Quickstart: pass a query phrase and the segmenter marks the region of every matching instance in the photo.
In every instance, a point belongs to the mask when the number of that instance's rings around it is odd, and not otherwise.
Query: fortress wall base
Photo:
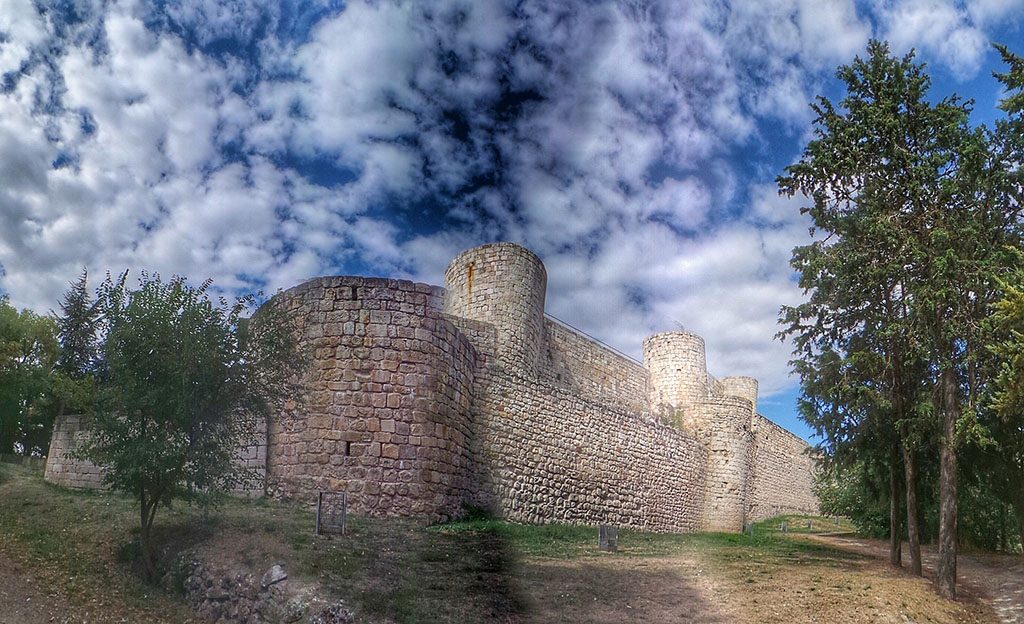
[[[81,449],[88,436],[89,420],[83,416],[66,414],[56,417],[44,474],[44,480],[57,485],[78,489],[104,489],[102,469],[91,462],[76,458],[75,454]]]
[[[747,503],[749,496],[749,477],[752,471],[753,452],[750,428],[753,407],[749,400],[733,397],[710,398],[706,403],[689,406],[683,409],[686,430],[691,432],[707,446],[706,484],[701,527],[705,530],[716,531],[741,531],[747,519]]]
[[[232,492],[248,496],[261,496],[266,493],[267,439],[267,421],[262,418],[258,418],[251,422],[253,435],[244,445],[236,449],[233,459],[237,470],[235,476],[239,480],[235,485]]]

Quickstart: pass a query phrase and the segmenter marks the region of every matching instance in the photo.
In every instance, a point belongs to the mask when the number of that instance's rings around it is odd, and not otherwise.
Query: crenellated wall
[[[274,297],[275,304],[285,306],[311,365],[301,381],[305,391],[282,414],[259,426],[257,438],[238,453],[239,461],[258,477],[254,489],[278,498],[310,501],[322,490],[348,492],[352,513],[416,517],[434,521],[458,517],[469,505],[483,506],[512,521],[623,525],[654,531],[741,530],[744,523],[781,512],[818,510],[811,488],[814,462],[804,441],[756,414],[758,382],[750,377],[713,377],[707,372],[704,339],[681,330],[653,335],[643,342],[643,365],[545,314],[546,271],[538,256],[516,244],[496,243],[468,250],[454,259],[446,271],[446,288],[392,279],[353,277],[317,277]],[[67,419],[56,427],[46,478],[61,484],[86,487],[98,478],[98,468],[74,463],[69,457],[82,425]]]

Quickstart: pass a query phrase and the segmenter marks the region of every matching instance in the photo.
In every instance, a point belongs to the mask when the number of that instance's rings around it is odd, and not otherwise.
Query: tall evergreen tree
[[[804,211],[810,216],[820,239],[795,250],[792,262],[810,299],[800,306],[782,309],[783,336],[793,336],[796,371],[801,375],[806,401],[802,414],[828,440],[842,441],[857,461],[869,453],[890,467],[890,498],[893,504],[890,527],[893,564],[898,562],[900,528],[895,506],[901,480],[904,484],[912,570],[920,571],[916,459],[918,430],[916,401],[927,371],[927,351],[913,330],[912,274],[906,270],[914,255],[912,240],[914,225],[906,220],[916,204],[928,200],[927,167],[921,162],[936,158],[940,149],[929,141],[942,117],[959,108],[955,102],[945,101],[933,107],[925,99],[929,80],[911,54],[899,60],[891,56],[885,43],[872,41],[867,56],[839,69],[836,75],[847,85],[847,94],[838,107],[824,97],[811,106],[816,114],[814,138],[799,161],[779,178],[780,193],[801,195],[813,201]],[[861,414],[855,428],[848,419],[851,414]],[[835,446],[825,449],[835,455],[843,450]]]
[[[1003,297],[994,306],[991,322],[986,325],[988,332],[988,358],[983,361],[982,371],[991,377],[980,413],[987,435],[983,445],[987,481],[1014,510],[1020,541],[1024,546],[1024,268],[1024,253],[1018,253],[1012,270],[1003,281]],[[999,105],[1007,114],[1007,118],[997,123],[994,139],[998,158],[1002,160],[1000,189],[1009,202],[1019,207],[1024,203],[1024,74],[1024,59],[1003,46],[996,46],[1009,68],[1006,72],[995,74],[1007,89],[1007,96]]]
[[[94,369],[98,352],[97,335],[100,319],[99,303],[93,300],[88,289],[88,273],[84,268],[78,279],[70,284],[70,288],[63,295],[60,304],[60,314],[54,314],[58,327],[61,351],[57,369],[74,379],[81,379]]]
[[[831,348],[860,374],[832,376],[844,399],[863,398],[863,387],[878,391],[867,412],[881,423],[872,432],[891,426],[898,432],[905,466],[908,524],[914,569],[921,569],[916,540],[916,451],[930,434],[936,436],[940,446],[939,589],[945,596],[955,596],[957,533],[957,453],[977,411],[981,381],[977,360],[982,345],[981,322],[998,290],[996,278],[1008,265],[1007,248],[1020,244],[1016,225],[1021,205],[1006,193],[1006,160],[998,157],[988,130],[969,126],[970,103],[953,96],[932,104],[927,98],[931,79],[913,57],[893,58],[885,43],[871,41],[867,56],[837,71],[848,91],[839,108],[823,97],[814,105],[816,134],[799,161],[779,181],[782,193],[804,195],[814,203],[806,209],[823,239],[795,250],[793,264],[810,296],[807,304],[783,311],[784,335],[794,335],[799,373],[820,367],[820,355]],[[925,384],[931,384],[934,412],[921,399]]]

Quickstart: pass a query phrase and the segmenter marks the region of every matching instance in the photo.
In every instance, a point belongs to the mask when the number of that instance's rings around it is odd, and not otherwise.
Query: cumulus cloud
[[[786,262],[792,247],[807,238],[794,202],[776,197],[771,179],[806,137],[809,99],[827,87],[833,67],[858,53],[872,34],[890,37],[898,47],[916,46],[962,76],[977,72],[988,29],[1019,14],[1021,0],[985,0],[969,5],[938,0],[707,2],[466,1],[284,2],[190,0],[156,4],[133,0],[46,6],[28,0],[10,0],[0,16],[0,283],[16,304],[48,311],[83,265],[96,272],[143,268],[216,281],[226,292],[287,287],[314,275],[328,273],[387,274],[440,283],[446,263],[463,248],[494,240],[514,240],[536,250],[548,265],[550,312],[636,357],[644,334],[682,326],[705,335],[713,374],[756,374],[767,393],[787,387],[787,346],[772,340],[779,305],[800,299]]]
[[[1022,3],[1018,0],[982,0],[978,2],[962,3],[951,0],[877,0],[875,5],[882,27],[880,36],[890,41],[896,51],[907,51],[912,48],[918,48],[937,58],[962,79],[976,74],[989,45],[989,37],[984,30],[995,22],[1019,16]]]

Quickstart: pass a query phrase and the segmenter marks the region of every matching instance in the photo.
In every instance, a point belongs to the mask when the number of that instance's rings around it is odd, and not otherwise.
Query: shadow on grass
[[[620,622],[669,622],[723,624],[733,621],[706,598],[692,569],[682,569],[665,561],[662,565],[633,558],[610,556],[583,562],[539,561],[525,565],[522,575],[524,588],[530,597],[524,622],[576,622],[592,624],[616,624]]]
[[[427,622],[459,622],[516,621],[523,612],[525,603],[513,580],[519,565],[511,544],[499,531],[484,527],[452,534],[429,529],[404,520],[380,520],[354,519],[349,534],[329,539],[317,538],[311,546],[308,561],[311,573],[320,576],[326,587],[347,595],[361,613],[402,623]]]

